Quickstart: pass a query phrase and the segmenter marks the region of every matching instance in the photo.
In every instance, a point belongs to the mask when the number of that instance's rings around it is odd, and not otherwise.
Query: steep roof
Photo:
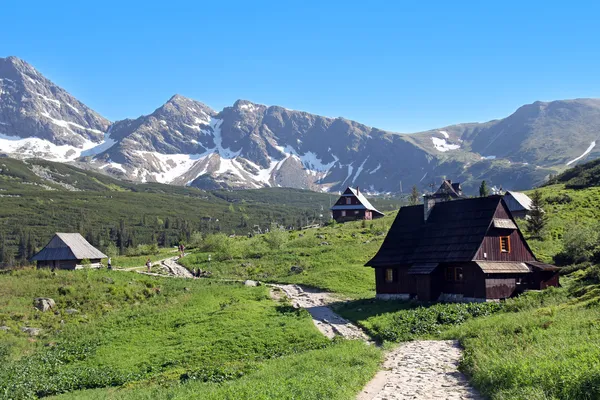
[[[50,241],[39,253],[32,257],[31,261],[73,260],[94,259],[100,259],[108,257],[94,247],[82,236],[78,233],[57,233]]]
[[[521,206],[523,210],[527,210],[527,211],[531,210],[532,202],[531,198],[526,195],[526,194],[521,192],[507,191],[505,195],[506,196],[512,196],[513,199]]]
[[[428,195],[428,197],[438,198],[449,197],[455,199],[462,198],[466,197],[462,193],[462,189],[460,183],[454,182],[453,184],[451,180],[444,180],[440,186],[435,193]]]
[[[384,216],[384,214],[377,210],[369,201],[363,194],[360,190],[352,188],[353,187],[348,187],[342,196],[352,195],[356,197],[363,207],[359,205],[335,205],[330,209],[334,210],[341,209],[339,210],[346,209],[365,209],[369,210],[374,211]]]
[[[501,196],[489,196],[436,203],[425,223],[423,205],[412,206],[401,208],[380,249],[373,259],[365,265],[372,266],[382,266],[398,264],[455,262],[472,261],[492,223],[496,209],[502,202]]]

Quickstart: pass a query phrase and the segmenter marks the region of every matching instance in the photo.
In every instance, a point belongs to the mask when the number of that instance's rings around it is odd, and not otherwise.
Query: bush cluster
[[[437,334],[445,326],[460,324],[474,317],[485,316],[501,311],[504,305],[498,303],[493,303],[464,303],[436,304],[429,306],[422,306],[415,308],[403,310],[394,313],[386,314],[373,318],[372,327],[369,329],[379,341],[390,341],[395,342],[411,340],[416,337],[432,334]]]

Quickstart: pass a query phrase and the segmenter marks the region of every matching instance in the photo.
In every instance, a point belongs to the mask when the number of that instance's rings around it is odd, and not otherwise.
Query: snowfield
[[[460,145],[456,144],[451,144],[446,141],[446,139],[438,138],[434,136],[432,136],[432,141],[435,148],[437,150],[441,152],[446,152],[452,150],[456,150],[460,148]]]
[[[596,141],[593,141],[583,154],[576,158],[566,163],[567,167],[568,166],[578,161],[588,155],[596,145]]]

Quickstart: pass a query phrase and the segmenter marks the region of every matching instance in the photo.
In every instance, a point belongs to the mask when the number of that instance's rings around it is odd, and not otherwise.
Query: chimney
[[[424,221],[427,221],[430,214],[432,210],[435,205],[436,201],[434,197],[430,195],[424,195],[424,202],[423,200],[424,208]]]
[[[360,193],[358,185],[356,188],[357,195],[361,194]]]

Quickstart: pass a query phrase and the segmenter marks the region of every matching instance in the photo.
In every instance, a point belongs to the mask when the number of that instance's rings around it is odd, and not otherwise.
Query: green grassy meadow
[[[208,398],[250,398],[258,389],[264,398],[278,398],[286,386],[288,394],[313,393],[309,398],[350,398],[369,377],[364,371],[375,372],[381,356],[380,350],[361,343],[331,342],[316,329],[307,311],[294,309],[288,303],[271,300],[266,286],[250,288],[236,283],[149,277],[130,272],[95,270],[63,271],[22,270],[1,274],[0,325],[9,327],[9,331],[0,331],[0,398],[35,398],[72,392],[72,398],[153,398],[165,396]],[[42,313],[32,308],[32,299],[38,296],[53,297],[57,303],[55,312]],[[30,337],[19,329],[24,326],[42,328],[40,336]],[[312,379],[322,380],[322,386],[311,388]],[[272,393],[260,389],[271,386],[278,389]],[[298,373],[291,371],[283,372],[282,367],[296,368]],[[75,314],[66,313],[69,308],[77,309]],[[336,379],[327,384],[327,374]],[[329,366],[330,360],[336,360],[334,369]],[[90,392],[79,392],[88,389],[98,389]]]

